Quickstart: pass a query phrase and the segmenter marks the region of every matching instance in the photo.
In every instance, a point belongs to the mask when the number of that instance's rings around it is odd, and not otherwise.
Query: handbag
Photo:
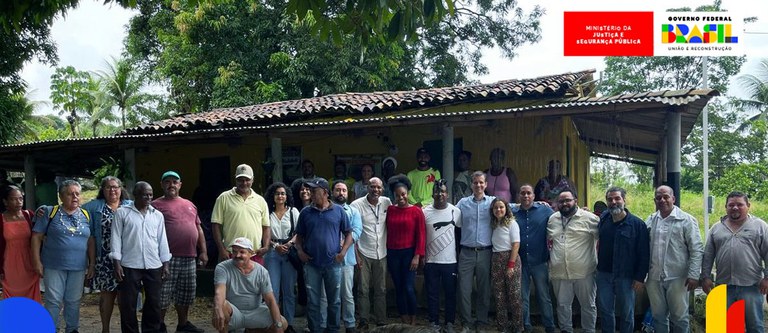
[[[291,264],[297,271],[302,271],[303,263],[299,257],[298,252],[295,246],[291,246],[287,254],[288,259]],[[293,237],[294,231],[294,225],[293,208],[289,212],[290,216],[291,228],[289,234],[289,238]]]

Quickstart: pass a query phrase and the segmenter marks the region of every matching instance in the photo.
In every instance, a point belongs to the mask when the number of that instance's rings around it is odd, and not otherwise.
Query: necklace
[[[74,215],[64,214],[62,209],[60,209],[59,212],[60,217],[60,221],[63,227],[68,231],[69,231],[71,236],[74,236],[77,232],[77,234],[81,234],[78,230],[79,226],[79,221],[78,217]],[[65,223],[65,219],[69,220],[69,225]]]

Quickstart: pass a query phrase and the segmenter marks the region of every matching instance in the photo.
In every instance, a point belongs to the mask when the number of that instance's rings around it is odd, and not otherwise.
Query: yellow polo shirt
[[[237,193],[234,187],[231,190],[223,192],[216,200],[212,214],[211,222],[222,225],[223,232],[223,243],[225,247],[229,246],[233,239],[240,237],[246,237],[250,239],[256,248],[261,247],[262,227],[270,227],[268,206],[264,198],[252,190],[250,195],[245,199]]]

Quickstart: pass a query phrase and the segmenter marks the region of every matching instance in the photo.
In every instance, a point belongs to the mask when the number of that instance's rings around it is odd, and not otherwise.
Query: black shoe
[[[199,328],[194,325],[189,321],[187,321],[184,325],[180,325],[176,327],[176,332],[181,332],[198,333],[202,333],[206,332],[204,330]]]
[[[284,333],[296,333],[296,332],[292,325],[288,325],[284,331]]]
[[[354,327],[349,327],[345,328],[345,333],[356,333],[356,328]]]

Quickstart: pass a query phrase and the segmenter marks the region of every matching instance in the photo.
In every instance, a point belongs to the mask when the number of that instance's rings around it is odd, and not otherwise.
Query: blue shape
[[[48,311],[39,303],[29,298],[17,297],[14,297],[0,301],[0,333],[32,332],[39,333],[55,333],[55,327],[52,319]]]

